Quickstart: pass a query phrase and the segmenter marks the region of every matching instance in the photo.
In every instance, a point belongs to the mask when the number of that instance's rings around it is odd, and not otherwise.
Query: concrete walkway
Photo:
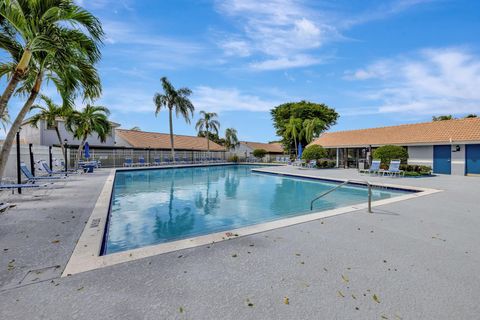
[[[480,204],[480,178],[449,176],[398,179],[375,177],[367,177],[372,181],[435,188],[445,192],[374,208],[374,215],[361,211],[186,250],[156,256],[59,279],[108,174],[107,170],[76,177],[55,190],[28,192],[22,196],[12,196],[5,192],[0,197],[18,205],[0,216],[0,319],[399,319],[477,319],[480,312],[478,301],[480,294]],[[290,167],[277,167],[270,170],[343,178],[360,178],[353,170],[302,170]]]

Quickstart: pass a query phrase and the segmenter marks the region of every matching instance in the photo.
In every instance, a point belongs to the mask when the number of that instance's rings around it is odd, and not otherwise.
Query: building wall
[[[452,165],[451,170],[451,174],[454,175],[465,175],[465,163],[466,151],[465,153],[466,148],[464,144],[459,144],[460,150],[459,151],[455,151],[455,146],[456,148],[457,144],[453,144],[455,145],[452,145],[452,152],[451,163]]]
[[[40,121],[38,128],[34,128],[29,125],[23,125],[21,135],[27,143],[32,143],[32,144],[49,146],[52,145],[58,145],[59,143],[57,135],[55,129],[47,129],[44,121]],[[115,146],[115,130],[112,130],[112,132],[107,138],[106,143],[101,143],[96,134],[92,135],[87,139],[88,143],[92,146]],[[62,140],[67,139],[69,145],[78,145],[82,142],[77,139],[74,139],[72,133],[66,130],[65,126],[63,121],[59,121],[59,130]]]
[[[230,150],[230,152],[235,154],[242,159],[245,158],[245,151],[247,156],[252,156],[253,151],[254,150],[244,144],[241,144],[234,149]]]
[[[409,146],[408,149],[409,158],[408,160],[408,164],[417,165],[424,165],[428,166],[433,167],[433,146],[429,145],[430,146]]]

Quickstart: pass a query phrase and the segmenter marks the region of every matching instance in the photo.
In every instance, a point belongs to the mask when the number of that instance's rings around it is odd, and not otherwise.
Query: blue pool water
[[[333,182],[256,173],[250,170],[255,166],[245,165],[226,165],[221,166],[122,171],[116,173],[110,213],[104,245],[104,254],[112,253],[145,246],[231,229],[292,216],[310,213],[310,201],[317,195],[337,185]],[[321,199],[315,203],[314,211],[325,210],[366,202],[368,190],[364,187],[358,186],[345,186]],[[373,190],[373,200],[384,199],[404,194],[408,191],[385,189]]]

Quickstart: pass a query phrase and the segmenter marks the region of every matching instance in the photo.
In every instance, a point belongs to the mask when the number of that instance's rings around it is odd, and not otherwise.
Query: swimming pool
[[[215,166],[121,171],[116,172],[107,227],[103,247],[103,255],[146,246],[168,242],[251,225],[274,220],[310,213],[310,201],[318,194],[339,184],[334,182],[258,173],[250,171],[256,166],[246,165],[223,165]],[[362,186],[348,185],[315,202],[314,211],[327,210],[366,202],[368,189]],[[373,201],[407,194],[409,191],[388,189],[373,189]]]

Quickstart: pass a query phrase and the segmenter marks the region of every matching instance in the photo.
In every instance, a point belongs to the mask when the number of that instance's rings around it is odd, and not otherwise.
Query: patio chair
[[[20,168],[22,172],[27,178],[28,182],[29,182],[33,183],[37,181],[54,180],[64,179],[65,177],[66,176],[61,177],[57,176],[43,176],[37,177],[33,176],[33,175],[27,167],[25,163],[23,162],[20,163]]]
[[[372,160],[372,163],[370,167],[371,168],[359,170],[360,173],[365,173],[374,174],[374,173],[378,174],[380,171],[381,160]]]
[[[153,165],[157,166],[161,165],[161,161],[159,157],[155,157],[154,160]]]
[[[55,171],[50,168],[45,160],[40,160],[39,162],[40,168],[41,170],[46,172],[50,176],[58,174],[61,175],[73,174],[77,174],[79,173],[78,171],[74,169],[65,171],[66,170],[55,170]]]
[[[401,161],[399,160],[391,160],[389,167],[387,170],[383,170],[379,172],[381,172],[383,176],[386,175],[396,176],[400,176],[400,175],[404,176],[404,171],[402,170],[400,170],[400,165]]]
[[[150,163],[146,162],[144,157],[142,156],[140,156],[138,160],[138,161],[137,165],[140,166],[148,166],[149,164]]]
[[[310,168],[316,168],[317,164],[317,161],[316,160],[312,160],[308,162],[307,167]]]
[[[33,184],[29,183],[21,184],[15,184],[11,183],[13,184],[0,184],[0,190],[11,190],[13,195],[15,189],[21,188],[20,189],[28,188],[29,189],[34,189],[42,187],[47,187],[47,184]]]
[[[133,167],[133,162],[132,158],[125,158],[123,165],[125,167]]]

